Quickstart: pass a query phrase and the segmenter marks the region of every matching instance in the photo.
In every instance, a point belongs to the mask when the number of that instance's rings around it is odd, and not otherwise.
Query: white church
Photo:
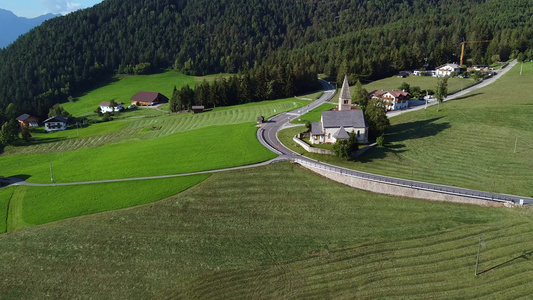
[[[351,97],[347,77],[345,76],[339,99],[338,107],[334,110],[322,112],[321,118],[321,122],[312,122],[311,127],[310,144],[316,144],[329,143],[333,144],[339,139],[348,139],[352,130],[355,134],[359,144],[368,144],[368,125],[365,119],[363,111],[351,106]]]

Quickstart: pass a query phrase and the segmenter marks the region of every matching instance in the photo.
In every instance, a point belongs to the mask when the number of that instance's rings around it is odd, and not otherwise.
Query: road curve
[[[302,164],[306,164],[351,176],[362,178],[368,180],[423,190],[428,190],[447,194],[460,195],[477,199],[516,203],[533,204],[533,198],[510,195],[492,193],[449,186],[428,183],[372,174],[330,165],[322,162],[310,159],[292,151],[284,146],[279,140],[277,136],[278,131],[284,128],[292,120],[302,115],[328,101],[335,95],[336,91],[332,85],[324,80],[320,80],[324,92],[322,96],[315,101],[305,106],[289,112],[277,115],[270,119],[261,126],[257,132],[257,137],[264,146],[279,155],[278,157],[262,163],[223,169],[202,171],[191,173],[132,178],[64,183],[56,183],[44,184],[30,183],[18,178],[6,178],[6,186],[13,185],[40,186],[67,186],[89,184],[118,182],[140,180],[144,180],[168,178],[202,174],[206,174],[236,170],[257,167],[267,165],[278,161],[289,160]],[[503,75],[515,65],[517,61],[513,61],[509,66],[493,78],[487,80],[482,83],[450,96],[445,101],[451,100],[490,84]],[[423,106],[410,109],[398,112],[397,114],[424,108]]]
[[[373,174],[344,168],[328,164],[305,157],[285,147],[280,141],[277,136],[278,131],[282,129],[293,119],[297,118],[308,111],[328,101],[334,96],[335,92],[334,88],[328,82],[321,80],[321,83],[324,89],[324,95],[312,103],[302,108],[294,110],[290,112],[280,114],[263,123],[257,134],[258,138],[263,145],[272,151],[279,155],[280,160],[289,160],[315,167],[321,168],[339,173],[372,181],[411,188],[467,197],[471,198],[501,202],[514,203],[533,204],[533,198],[521,196],[493,193],[451,186],[429,183]],[[445,100],[448,101],[456,98],[485,86],[495,81],[513,67],[517,63],[514,61],[495,77],[450,96]],[[415,109],[405,110],[400,113],[422,109],[423,106]]]

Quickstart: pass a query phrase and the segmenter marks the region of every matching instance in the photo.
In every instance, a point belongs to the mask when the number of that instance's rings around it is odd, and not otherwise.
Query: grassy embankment
[[[261,168],[215,174],[202,183],[166,200],[130,209],[71,219],[15,232],[0,237],[0,293],[4,299],[69,298],[79,297],[145,299],[312,298],[462,298],[489,297],[498,299],[527,297],[533,293],[533,263],[528,258],[532,250],[528,237],[533,231],[531,210],[514,210],[402,199],[360,191],[332,182],[289,163],[281,163]],[[482,248],[479,270],[484,274],[474,277],[478,238],[482,234],[488,248]]]
[[[304,154],[313,158],[359,170],[397,177],[464,187],[492,192],[533,196],[533,186],[529,183],[533,181],[533,135],[532,127],[533,102],[530,98],[517,96],[515,91],[527,89],[533,77],[533,63],[524,64],[523,76],[519,74],[519,64],[502,78],[489,86],[456,100],[444,103],[438,113],[435,106],[391,118],[391,125],[386,134],[387,146],[377,148],[368,152],[355,162],[347,162],[334,157],[315,154]],[[293,128],[279,134],[285,145],[292,146],[294,150],[303,153],[303,149],[293,147],[292,137],[302,128]],[[513,148],[518,137],[516,153]]]

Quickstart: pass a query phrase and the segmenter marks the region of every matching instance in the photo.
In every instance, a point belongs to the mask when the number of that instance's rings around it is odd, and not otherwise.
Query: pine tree
[[[441,78],[438,79],[435,94],[435,98],[437,99],[438,105],[437,112],[439,111],[440,107],[440,103],[442,103],[447,96],[448,94],[448,88],[447,90],[448,82],[448,76]]]
[[[357,102],[360,106],[363,111],[365,110],[369,100],[369,94],[367,90],[363,88],[363,87],[360,81],[358,80],[355,86],[355,90],[353,96],[352,103]]]
[[[11,122],[7,122],[2,125],[2,126],[0,130],[0,144],[5,145],[11,145],[15,140],[17,136],[16,132],[13,128],[12,124],[9,123]]]
[[[390,122],[386,114],[386,109],[385,105],[381,99],[371,99],[368,104],[365,111],[364,110],[365,117],[369,125],[369,135],[374,138],[382,135],[390,124]]]
[[[171,112],[178,112],[180,108],[180,93],[177,89],[175,85],[174,87],[172,95],[172,96],[169,102]]]

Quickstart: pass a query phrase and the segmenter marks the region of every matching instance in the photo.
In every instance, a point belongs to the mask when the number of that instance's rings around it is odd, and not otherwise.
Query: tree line
[[[194,89],[186,85],[180,89],[174,88],[173,94],[170,100],[170,108],[172,112],[176,112],[184,110],[188,110],[194,105],[203,106],[207,108],[211,108],[219,106],[228,106],[252,102],[292,97],[296,95],[315,91],[320,88],[316,74],[301,65],[293,66],[289,65],[285,66],[278,65],[271,68],[264,66],[259,67],[248,72],[243,75],[235,75],[228,78],[221,77],[216,79],[211,83],[204,80],[201,84],[196,85]]]
[[[514,1],[510,0],[489,1],[481,0],[382,0],[370,1],[336,0],[327,1],[311,0],[300,1],[288,0],[107,0],[92,8],[81,10],[63,17],[55,18],[34,29],[0,52],[0,111],[4,111],[9,103],[14,103],[19,114],[23,112],[43,117],[53,105],[91,89],[101,78],[118,72],[140,74],[171,68],[190,74],[241,73],[259,68],[273,69],[280,65],[296,68],[299,64],[315,73],[324,73],[333,79],[349,74],[351,84],[358,79],[376,79],[406,68],[419,68],[425,65],[434,66],[450,61],[458,61],[461,40],[492,40],[487,44],[468,44],[467,59],[472,63],[484,63],[516,57],[521,53],[525,59],[533,59],[533,0]],[[8,120],[2,113],[0,123]]]

